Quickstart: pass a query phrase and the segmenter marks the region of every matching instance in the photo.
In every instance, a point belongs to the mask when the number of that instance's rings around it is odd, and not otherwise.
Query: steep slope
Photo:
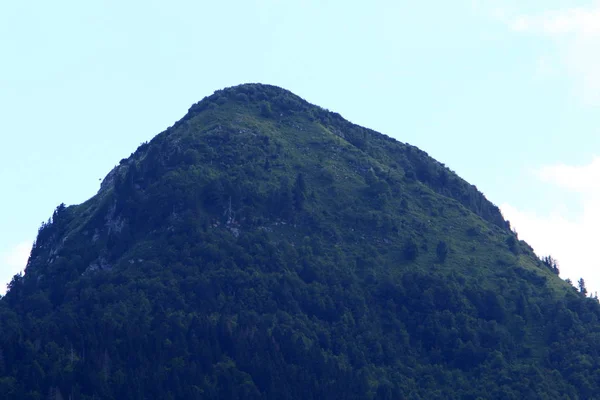
[[[351,123],[280,88],[255,84],[223,89],[192,106],[184,118],[124,159],[106,176],[97,195],[79,206],[59,206],[50,220],[41,227],[24,276],[16,276],[0,305],[0,396],[4,398],[143,399],[196,398],[200,399],[445,398],[592,398],[600,386],[598,363],[600,308],[557,277],[555,268],[540,261],[527,244],[518,240],[498,210],[477,189],[420,150]]]

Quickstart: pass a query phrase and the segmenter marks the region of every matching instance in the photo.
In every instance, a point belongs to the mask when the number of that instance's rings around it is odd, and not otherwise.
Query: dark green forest
[[[586,296],[583,279],[577,288],[559,278],[556,259],[539,256],[511,230],[498,208],[473,186],[420,149],[344,120],[340,115],[311,104],[280,87],[250,83],[221,90],[193,105],[182,119],[125,158],[105,177],[97,194],[81,205],[59,205],[49,220],[41,225],[24,275],[15,275],[0,303],[0,399],[413,399],[600,399],[600,307],[597,300]]]

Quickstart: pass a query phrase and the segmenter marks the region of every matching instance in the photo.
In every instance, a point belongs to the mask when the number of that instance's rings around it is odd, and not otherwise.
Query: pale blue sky
[[[191,104],[221,88],[247,82],[277,84],[354,122],[420,147],[482,190],[494,203],[499,204],[524,238],[543,254],[550,252],[561,261],[564,277],[586,277],[593,287],[600,287],[592,245],[582,248],[582,238],[595,237],[595,200],[600,198],[600,167],[593,163],[599,147],[600,65],[600,31],[600,7],[596,1],[532,1],[524,5],[510,0],[404,1],[181,1],[38,1],[0,2],[0,221],[0,287],[24,266],[22,260],[40,225],[59,203],[78,204],[96,193],[100,181],[120,159],[183,116]],[[573,176],[591,178],[572,188]]]

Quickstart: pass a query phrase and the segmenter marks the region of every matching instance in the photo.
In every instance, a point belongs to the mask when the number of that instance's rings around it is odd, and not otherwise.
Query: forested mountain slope
[[[52,218],[41,226],[24,276],[16,276],[0,305],[0,399],[374,399],[594,399],[600,388],[600,306],[558,278],[555,264],[539,260],[528,245],[517,238],[499,211],[477,189],[417,148],[353,124],[282,89],[269,85],[249,84],[221,90],[192,106],[182,120],[140,147],[106,176],[97,195],[81,205],[57,207]]]

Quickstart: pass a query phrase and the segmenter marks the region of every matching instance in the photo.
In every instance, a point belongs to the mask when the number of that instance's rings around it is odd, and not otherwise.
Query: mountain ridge
[[[348,122],[339,115],[313,105],[284,89],[275,86],[258,84],[245,84],[218,91],[191,106],[186,115],[172,126],[155,137],[153,141],[168,137],[172,132],[183,126],[201,112],[227,100],[244,103],[249,101],[247,94],[257,89],[267,90],[267,94],[259,92],[254,100],[262,102],[260,113],[264,116],[263,107],[276,108],[269,113],[271,118],[276,111],[283,117],[292,116],[296,113],[309,113],[326,133],[339,137],[345,142],[360,149],[370,157],[369,148],[365,142],[368,135],[373,135],[378,140],[401,145],[400,149],[393,150],[404,152],[408,159],[404,164],[411,162],[418,164],[415,169],[405,169],[404,173],[409,179],[420,182],[437,192],[458,201],[484,219],[504,229],[510,229],[510,224],[504,220],[497,206],[487,200],[483,194],[474,186],[467,183],[442,164],[434,160],[431,165],[424,165],[420,157],[429,158],[426,153],[413,146],[401,143],[390,137]],[[115,178],[127,178],[125,173],[119,171],[131,168],[132,162],[136,157],[144,159],[147,155],[144,150],[150,144],[144,143],[127,159],[123,159],[120,164],[112,170],[102,182],[99,193],[107,190],[115,185]],[[364,169],[363,174],[368,170],[378,166],[375,160],[365,160],[365,165],[358,167]],[[449,179],[455,179],[459,187],[448,189]],[[213,129],[220,130],[218,123]],[[177,151],[172,148],[167,151]],[[398,163],[401,169],[402,164]]]
[[[599,386],[600,306],[557,277],[557,265],[539,259],[525,242],[519,240],[496,206],[470,184],[419,149],[347,121],[278,87],[260,84],[246,84],[221,90],[193,105],[182,119],[141,146],[106,175],[97,194],[78,206],[58,206],[51,219],[40,227],[24,276],[15,276],[0,304],[0,394],[5,398],[228,398],[235,399],[355,398],[359,399],[418,398],[591,398]]]

